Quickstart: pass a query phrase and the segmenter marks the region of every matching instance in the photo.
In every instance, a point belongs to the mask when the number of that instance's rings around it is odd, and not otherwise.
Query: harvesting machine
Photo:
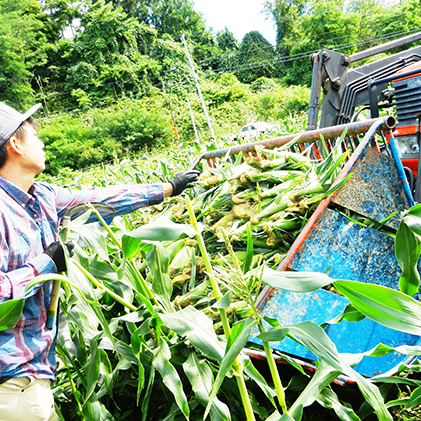
[[[339,189],[320,203],[278,268],[283,270],[327,272],[331,278],[373,283],[397,289],[400,270],[394,252],[394,239],[378,230],[352,222],[337,211],[338,207],[378,222],[387,220],[386,225],[395,230],[399,223],[399,214],[421,200],[420,154],[421,92],[421,46],[405,49],[411,43],[421,40],[421,33],[417,33],[350,56],[324,49],[312,55],[313,73],[307,131],[302,133],[298,143],[307,147],[312,144],[315,156],[322,160],[321,138],[329,148],[330,139],[338,137],[346,127],[349,157],[336,182],[343,180],[352,172],[350,179]],[[258,307],[265,316],[276,318],[285,326],[309,320],[319,324],[335,318],[340,314],[348,303],[346,298],[324,289],[306,293],[294,293],[266,287],[259,296]],[[401,345],[420,345],[421,337],[389,329],[366,318],[358,322],[343,321],[338,324],[330,324],[324,329],[340,352],[349,353],[365,352],[380,343],[393,347]],[[403,363],[411,359],[396,352],[379,358],[364,358],[354,369],[368,377],[383,376],[393,373]],[[200,156],[194,165],[200,160],[253,151],[256,145],[272,148],[286,144],[297,135],[289,135],[208,152]],[[308,349],[286,337],[281,343],[271,342],[272,349],[299,359],[305,365],[316,359]],[[357,67],[350,64],[393,49],[403,51]],[[388,117],[379,117],[379,110],[391,109]],[[255,332],[250,338],[251,342],[261,344]],[[369,118],[361,118],[366,113],[370,114]]]

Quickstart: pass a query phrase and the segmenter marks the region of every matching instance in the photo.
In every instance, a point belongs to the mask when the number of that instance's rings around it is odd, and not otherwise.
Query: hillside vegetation
[[[323,47],[350,54],[419,31],[421,26],[420,3],[415,0],[403,0],[398,3],[375,0],[266,0],[263,10],[270,24],[274,24],[277,31],[276,45],[272,45],[258,32],[252,30],[238,41],[228,29],[216,33],[207,27],[204,17],[195,10],[194,2],[187,0],[84,0],[77,2],[70,0],[0,0],[0,100],[23,111],[38,101],[43,103],[42,111],[38,113],[43,123],[40,135],[46,144],[49,171],[54,175],[65,168],[76,169],[126,156],[148,148],[157,148],[177,142],[203,142],[209,140],[209,131],[185,49],[190,52],[213,128],[217,136],[230,136],[246,123],[261,120],[282,124],[289,116],[307,110],[309,95],[308,89],[312,73],[309,55]]]

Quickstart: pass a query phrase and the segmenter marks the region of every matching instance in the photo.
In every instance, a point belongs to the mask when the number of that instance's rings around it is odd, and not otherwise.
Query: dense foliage
[[[241,40],[237,40],[228,29],[216,34],[207,29],[202,15],[194,10],[194,2],[187,0],[142,1],[132,0],[107,0],[74,2],[70,0],[18,0],[14,2],[0,0],[0,23],[0,99],[23,108],[35,101],[43,101],[46,113],[96,106],[124,97],[149,95],[152,86],[162,90],[162,82],[176,84],[179,91],[188,92],[192,81],[185,52],[180,38],[184,33],[199,72],[234,73],[240,81],[250,83],[262,76],[295,85],[307,85],[311,74],[308,59],[310,53],[321,48],[332,48],[349,54],[418,30],[421,22],[419,1],[407,0],[385,6],[377,0],[325,0],[321,2],[313,0],[267,0],[264,6],[269,25],[273,21],[277,29],[277,45],[271,45],[259,32],[251,31]]]
[[[46,144],[50,172],[56,175],[64,166],[72,169],[81,168],[148,148],[170,143],[180,138],[182,142],[209,140],[209,129],[180,36],[185,35],[216,136],[232,136],[246,123],[262,120],[280,124],[292,114],[307,110],[311,67],[308,57],[310,53],[321,48],[331,48],[349,54],[419,30],[421,21],[419,1],[407,0],[385,6],[377,0],[326,0],[322,2],[313,0],[268,0],[263,7],[269,23],[273,21],[277,29],[277,44],[272,46],[259,32],[251,31],[240,41],[227,29],[216,34],[206,28],[203,16],[194,10],[194,2],[187,0],[107,0],[74,2],[70,0],[0,0],[0,100],[21,109],[26,109],[35,102],[42,102],[43,127],[41,135]]]

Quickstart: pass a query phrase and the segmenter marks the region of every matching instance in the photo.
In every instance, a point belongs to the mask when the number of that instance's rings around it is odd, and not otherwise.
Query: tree
[[[88,105],[94,100],[103,100],[107,97],[115,98],[128,92],[141,89],[145,89],[150,85],[148,75],[159,70],[159,66],[157,62],[149,58],[145,53],[149,52],[156,36],[156,31],[133,18],[127,16],[120,7],[114,10],[112,4],[101,5],[98,1],[83,16],[81,22],[81,28],[74,40],[73,57],[74,64],[70,68],[67,73],[68,88],[72,90],[78,102]]]
[[[267,13],[272,14],[277,28],[277,36],[276,38],[278,49],[282,54],[287,55],[294,44],[287,43],[292,34],[296,34],[300,17],[307,11],[308,5],[308,0],[265,0],[264,7]]]
[[[75,2],[72,0],[42,0],[43,19],[46,35],[49,42],[54,43],[61,37],[64,38],[64,30],[71,28],[74,23],[75,19],[80,19],[82,15],[82,11],[84,7],[84,2]]]
[[[240,82],[249,83],[261,77],[277,77],[281,75],[279,66],[276,62],[279,57],[276,53],[274,48],[258,31],[251,31],[245,35],[240,46],[239,57],[239,64],[240,68],[235,72]]]
[[[45,63],[46,57],[47,40],[43,32],[44,28],[41,18],[40,4],[35,0],[0,0],[0,50],[0,100],[5,101],[18,108],[25,108],[33,103],[34,90],[31,85],[31,80],[34,76],[33,71],[35,67]]]
[[[137,18],[157,31],[158,35],[168,34],[172,36],[174,40],[179,40],[180,36],[184,34],[189,34],[200,37],[206,33],[202,15],[193,9],[193,3],[189,0],[105,0],[111,2],[116,6],[120,6],[128,16]]]

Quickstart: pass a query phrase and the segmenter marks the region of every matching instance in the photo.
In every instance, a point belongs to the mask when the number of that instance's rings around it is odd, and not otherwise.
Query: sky
[[[276,32],[274,22],[262,13],[264,0],[193,0],[194,6],[194,10],[202,13],[208,30],[211,26],[216,34],[217,31],[224,30],[226,26],[230,32],[232,32],[240,43],[246,33],[252,31],[259,31],[264,37],[268,41],[272,44],[275,44],[276,38]]]

